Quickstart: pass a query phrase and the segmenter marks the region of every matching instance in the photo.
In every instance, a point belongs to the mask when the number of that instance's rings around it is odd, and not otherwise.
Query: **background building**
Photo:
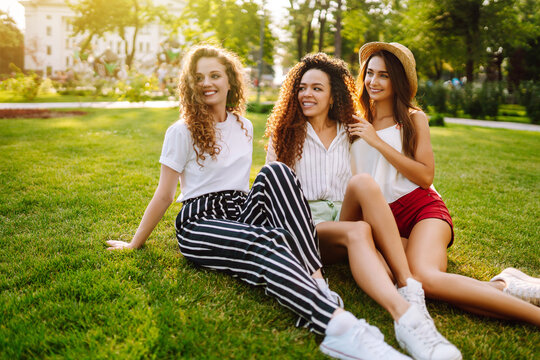
[[[82,35],[74,36],[70,19],[74,18],[74,13],[65,0],[21,0],[20,3],[24,6],[26,27],[25,32],[25,69],[48,75],[51,75],[58,71],[64,71],[73,67],[78,59],[79,44],[84,39]],[[135,62],[139,64],[148,65],[155,63],[162,41],[168,39],[168,35],[163,30],[162,26],[157,22],[140,29],[136,41],[136,47]],[[92,43],[92,52],[96,57],[108,50],[117,55],[122,63],[125,56],[123,48],[124,42],[117,34],[109,33],[102,38],[93,38]],[[171,14],[179,15],[186,2],[180,0],[154,0],[154,5],[165,5]],[[127,36],[129,49],[132,45],[132,29],[128,29]]]

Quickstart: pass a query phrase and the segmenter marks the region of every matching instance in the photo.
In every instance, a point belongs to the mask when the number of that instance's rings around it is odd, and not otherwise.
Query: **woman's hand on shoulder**
[[[357,121],[356,123],[348,124],[347,128],[350,134],[350,135],[359,137],[366,141],[370,146],[375,147],[381,140],[377,134],[371,123],[359,116],[353,114],[353,118]]]
[[[115,250],[130,249],[134,249],[134,247],[129,243],[124,241],[114,240],[108,240],[106,242],[108,246],[107,250]]]

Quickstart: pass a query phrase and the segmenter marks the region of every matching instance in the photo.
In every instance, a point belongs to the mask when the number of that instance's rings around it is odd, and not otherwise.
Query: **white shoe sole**
[[[407,352],[413,359],[418,360],[430,360],[428,359],[424,359],[420,357],[416,357],[408,348],[405,344],[405,343],[401,341],[396,338],[397,341],[401,348]],[[460,354],[453,358],[449,358],[445,360],[462,360],[462,357],[461,352]]]
[[[333,358],[347,360],[368,360],[361,358],[357,357],[353,357],[351,356],[338,351],[330,348],[321,344],[319,347],[321,352]]]

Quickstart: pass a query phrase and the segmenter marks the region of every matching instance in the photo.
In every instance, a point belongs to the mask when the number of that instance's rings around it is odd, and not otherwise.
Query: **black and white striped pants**
[[[276,162],[263,166],[252,187],[248,195],[238,191],[227,191],[208,194],[186,201],[176,219],[176,232],[181,253],[189,260],[198,265],[225,272],[250,284],[264,287],[266,294],[275,297],[279,303],[298,314],[312,331],[323,335],[332,314],[338,307],[336,303],[321,292],[313,279],[310,275],[322,266],[319,254],[317,239],[308,204],[301,190],[299,182],[293,172],[284,164]]]

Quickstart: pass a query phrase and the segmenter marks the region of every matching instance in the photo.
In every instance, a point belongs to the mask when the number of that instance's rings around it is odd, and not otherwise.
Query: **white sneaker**
[[[412,358],[402,354],[387,344],[384,340],[383,334],[375,327],[368,324],[365,320],[361,319],[356,322],[348,331],[338,336],[326,335],[323,341],[320,345],[320,350],[325,354],[336,359],[359,360],[367,360],[371,359],[376,360],[382,359],[391,360],[403,360]]]
[[[322,292],[330,298],[334,300],[339,306],[339,307],[344,308],[344,303],[341,297],[335,292],[331,290],[330,289],[327,280],[323,279],[316,279],[316,282]]]
[[[537,306],[540,306],[540,279],[538,278],[531,277],[514,268],[507,268],[498,275],[491,279],[490,281],[494,281],[501,280],[505,282],[506,286],[503,290],[503,292],[521,299]]]
[[[427,309],[425,301],[425,294],[422,287],[422,284],[416,280],[412,278],[407,278],[407,286],[402,287],[397,289],[400,294],[404,299],[412,305],[416,305],[422,312],[426,318],[432,320],[432,319]]]
[[[432,320],[425,317],[421,310],[415,305],[411,305],[405,314],[400,318],[398,322],[394,322],[396,338],[401,347],[409,353],[415,360],[461,360],[462,356],[459,350],[438,332]]]

